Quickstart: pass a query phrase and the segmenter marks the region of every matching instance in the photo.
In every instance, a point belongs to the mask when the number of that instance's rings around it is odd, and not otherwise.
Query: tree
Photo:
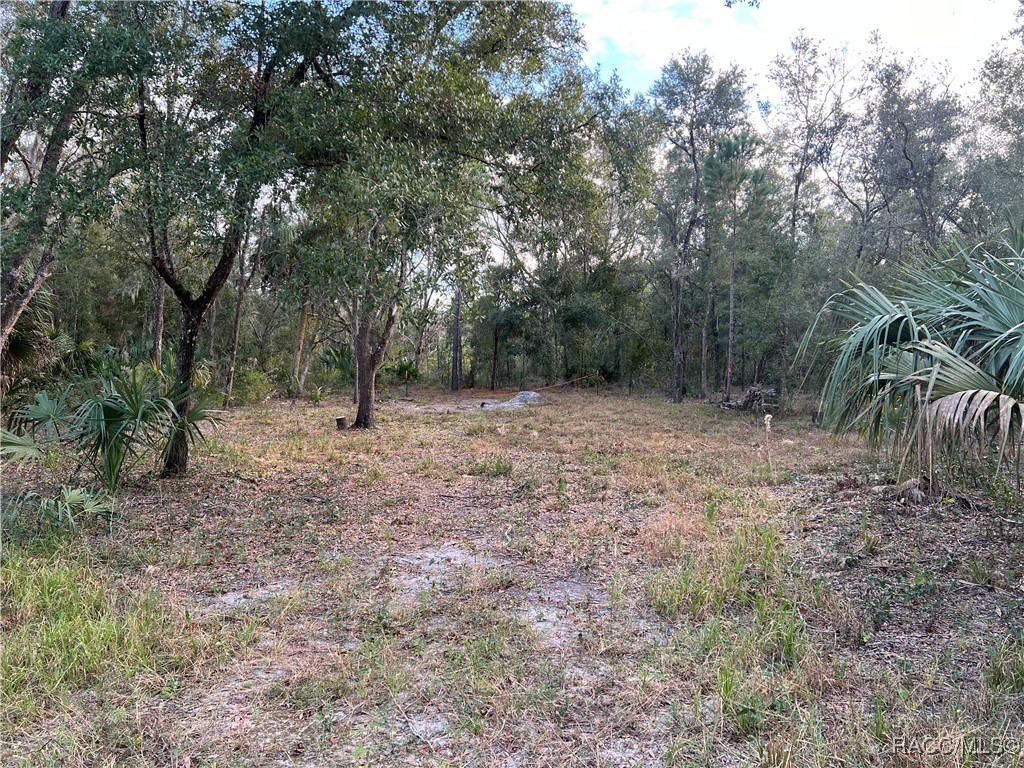
[[[705,159],[704,166],[705,188],[712,206],[718,205],[725,208],[725,219],[728,230],[726,250],[728,254],[729,274],[728,280],[729,288],[728,333],[724,401],[729,402],[731,398],[733,374],[736,316],[735,305],[739,226],[742,209],[747,208],[746,213],[755,216],[764,194],[765,177],[762,171],[751,168],[759,142],[750,133],[742,132],[734,137],[719,138],[715,151]]]
[[[361,109],[344,112],[345,164],[324,165],[310,176],[308,213],[314,209],[311,200],[335,236],[339,279],[358,308],[356,339],[358,407],[354,428],[373,428],[375,379],[402,312],[408,304],[410,279],[423,259],[433,263],[430,273],[442,280],[462,261],[479,253],[477,227],[487,188],[500,178],[541,172],[540,163],[557,151],[550,129],[565,130],[562,125],[534,125],[548,94],[530,87],[524,77],[542,79],[577,62],[578,35],[564,9],[546,5],[480,3],[461,6],[372,6],[378,25],[364,41],[343,85]]]
[[[224,392],[224,407],[230,406],[232,400],[245,302],[249,289],[256,275],[260,273],[263,263],[264,253],[270,233],[267,227],[273,227],[274,223],[268,223],[270,210],[266,207],[261,214],[257,231],[253,240],[251,224],[245,239],[247,245],[239,250],[235,292],[235,301],[228,369]]]
[[[706,209],[703,168],[704,161],[714,149],[718,139],[742,127],[746,120],[746,87],[744,73],[734,67],[718,73],[707,54],[687,51],[667,64],[652,89],[652,96],[661,114],[668,148],[662,195],[658,204],[660,228],[671,254],[670,280],[672,288],[671,319],[673,359],[672,394],[673,402],[681,402],[684,388],[684,360],[682,321],[686,283],[696,269],[695,254],[703,246]],[[709,270],[704,270],[707,275],[705,286],[706,305],[702,331],[700,395],[707,397],[708,334],[711,318],[713,285]]]
[[[651,155],[656,136],[648,106],[637,100],[629,101],[616,83],[604,84],[586,76],[562,82],[559,97],[549,117],[573,128],[559,138],[559,154],[546,162],[543,177],[502,188],[499,207],[491,223],[494,251],[502,255],[484,271],[480,294],[474,309],[473,360],[489,367],[491,388],[497,388],[500,379],[524,384],[528,373],[550,381],[621,368],[621,334],[631,318],[624,316],[627,303],[615,285],[617,275],[637,264],[649,236],[650,217]],[[513,362],[518,362],[518,380],[513,376]]]
[[[781,164],[789,181],[790,195],[788,218],[791,239],[795,245],[806,213],[805,199],[813,185],[813,170],[829,158],[834,143],[848,120],[846,112],[857,91],[849,87],[845,56],[840,53],[823,54],[819,43],[800,32],[791,42],[789,56],[778,56],[771,63],[769,75],[782,94],[781,104],[762,105],[772,123],[769,141],[779,149]]]
[[[452,304],[452,324],[451,335],[452,351],[451,374],[451,391],[459,391],[462,385],[463,365],[461,300],[462,298],[460,289],[456,288]]]
[[[999,228],[1007,221],[1024,221],[1024,26],[1021,26],[1004,46],[994,51],[984,63],[980,74],[981,90],[979,102],[971,112],[981,117],[975,133],[985,138],[979,142],[979,167],[976,172],[978,207],[973,211],[976,231],[983,232]]]
[[[316,210],[325,234],[325,261],[319,275],[341,288],[349,303],[357,307],[354,338],[357,367],[358,408],[354,428],[373,428],[376,377],[397,326],[401,311],[410,302],[410,276],[428,260],[434,274],[450,273],[457,261],[472,255],[475,220],[470,203],[480,186],[474,167],[458,157],[451,164],[424,157],[418,147],[405,144],[392,145],[390,161],[380,149],[366,154],[352,151],[353,164],[318,174],[301,199],[307,211]]]
[[[107,203],[105,191],[110,178],[119,174],[119,163],[105,139],[105,129],[118,121],[124,93],[138,73],[144,72],[153,61],[143,39],[117,21],[120,10],[102,4],[81,6],[72,14],[70,1],[53,0],[42,15],[32,9],[14,17],[5,52],[3,83],[6,96],[0,128],[0,165],[7,187],[3,199],[3,244],[0,283],[0,356],[6,349],[18,321],[50,275],[68,235],[81,223],[83,216],[94,215]],[[17,164],[8,164],[12,155],[17,155]]]
[[[850,113],[862,90],[850,75],[844,51],[824,51],[820,43],[801,32],[791,41],[789,54],[774,58],[767,73],[782,94],[778,103],[760,104],[768,126],[765,148],[769,163],[778,170],[774,185],[786,198],[787,240],[762,243],[761,252],[772,257],[760,260],[765,271],[757,290],[762,308],[759,361],[769,354],[779,359],[779,401],[784,403],[790,390],[787,370],[803,331],[832,288],[827,274],[832,261],[823,253],[823,222],[830,217],[827,185],[823,185],[820,170],[832,157],[838,139],[843,136],[852,118]],[[823,275],[827,282],[824,296],[817,282]],[[762,365],[755,371],[763,375]]]
[[[858,105],[845,110],[823,168],[838,195],[852,210],[856,235],[855,257],[876,264],[892,258],[900,259],[918,247],[934,248],[960,226],[960,210],[973,185],[968,168],[954,160],[965,138],[964,110],[960,100],[948,82],[948,75],[940,71],[938,78],[927,77],[913,60],[905,61],[883,49],[877,38],[875,54],[864,63]]]
[[[305,159],[306,146],[297,146],[309,129],[302,111],[312,99],[305,91],[325,91],[335,86],[333,80],[320,74],[332,68],[345,32],[366,9],[352,5],[333,13],[322,5],[287,2],[268,7],[182,4],[132,7],[138,31],[149,34],[151,48],[165,52],[159,68],[138,82],[137,129],[129,143],[136,155],[152,267],[177,298],[182,313],[173,398],[177,412],[186,418],[193,401],[193,377],[199,334],[204,319],[231,274],[260,193]],[[188,467],[188,443],[185,429],[178,429],[165,456],[164,476],[181,476]],[[170,233],[175,225],[184,232],[186,247],[175,254]]]

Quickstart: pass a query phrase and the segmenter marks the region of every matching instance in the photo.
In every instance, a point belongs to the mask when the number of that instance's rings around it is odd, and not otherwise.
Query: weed
[[[868,529],[867,524],[863,523],[861,527],[861,553],[867,557],[874,557],[880,553],[883,541],[881,536]]]
[[[532,477],[526,477],[511,490],[511,497],[513,501],[526,501],[534,498],[536,490],[536,480]]]
[[[984,672],[987,681],[991,689],[1011,694],[1024,694],[1024,641],[1019,638],[1007,638],[999,644],[988,649],[988,657]]]
[[[376,463],[371,463],[364,471],[361,479],[363,484],[368,487],[375,487],[384,481],[387,475],[384,469]]]
[[[714,525],[718,517],[721,507],[721,501],[715,497],[706,501],[703,508],[704,518],[706,522],[709,526]]]
[[[500,455],[499,455],[473,462],[469,467],[468,474],[489,477],[494,477],[511,476],[515,468],[514,462]]]
[[[767,715],[767,707],[762,697],[754,691],[748,689],[740,682],[740,674],[729,660],[723,660],[718,669],[717,676],[717,691],[721,701],[722,713],[738,736],[747,737],[757,733],[765,723]]]
[[[989,562],[977,557],[972,557],[967,561],[966,566],[967,574],[970,580],[976,584],[988,586],[998,586],[999,582],[998,574]]]
[[[698,616],[707,603],[712,589],[710,577],[706,570],[702,569],[690,562],[684,565],[661,571],[648,579],[644,586],[645,595],[656,612],[667,618],[673,618],[685,612],[692,616]]]
[[[886,715],[887,710],[884,701],[879,695],[873,698],[872,707],[872,714],[869,726],[869,730],[874,739],[880,743],[884,742],[888,736],[890,730]]]
[[[796,664],[803,656],[806,651],[807,644],[805,624],[798,610],[786,599],[767,599],[758,595],[755,608],[754,632],[757,638],[757,644],[763,656],[772,661],[788,666]]]
[[[569,502],[568,487],[568,483],[564,473],[563,466],[559,462],[556,472],[556,492],[559,503],[564,506]]]
[[[412,465],[412,472],[428,477],[442,475],[442,465],[431,455],[421,455]]]

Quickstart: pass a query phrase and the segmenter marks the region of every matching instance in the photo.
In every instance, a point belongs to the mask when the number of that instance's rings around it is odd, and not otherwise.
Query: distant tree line
[[[755,105],[746,74],[690,47],[669,60],[649,93],[632,95],[583,65],[580,27],[568,7],[549,3],[65,2],[7,4],[2,14],[4,110],[0,138],[4,187],[0,331],[4,388],[15,403],[58,377],[96,376],[149,361],[164,372],[173,413],[185,419],[202,388],[228,405],[286,392],[294,396],[351,395],[357,406],[356,427],[373,427],[376,386],[381,379],[489,389],[531,387],[595,373],[624,387],[660,390],[677,402],[688,396],[729,398],[753,382],[777,387],[784,401],[809,380],[820,386],[826,369],[796,352],[818,309],[854,275],[884,284],[903,266],[955,241],[990,242],[1024,213],[1024,33],[1015,30],[979,69],[977,90],[958,89],[943,66],[911,60],[874,39],[871,55],[858,65],[801,33],[770,67],[779,101]],[[188,465],[188,430],[181,429],[164,458],[166,474],[181,474]]]

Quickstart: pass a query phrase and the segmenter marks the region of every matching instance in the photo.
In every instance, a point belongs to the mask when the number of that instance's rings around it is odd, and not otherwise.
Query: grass
[[[515,469],[515,464],[507,458],[501,455],[497,455],[478,460],[471,463],[468,468],[468,474],[486,477],[504,477],[511,476]]]
[[[386,403],[374,433],[337,432],[333,420],[349,403],[261,404],[232,412],[212,446],[199,451],[187,482],[138,478],[121,501],[123,517],[55,550],[8,544],[3,563],[4,699],[8,716],[0,763],[31,765],[201,765],[485,765],[932,766],[1021,765],[1015,756],[983,753],[996,736],[1022,728],[1022,602],[1016,593],[1024,542],[1000,521],[1010,516],[1005,498],[992,508],[977,500],[910,509],[881,491],[887,474],[856,440],[836,442],[804,418],[773,420],[769,458],[762,419],[695,404],[591,394],[552,394],[536,409],[480,413],[478,396],[417,392],[414,400]],[[942,733],[969,745],[950,758],[904,747]],[[31,481],[14,471],[12,487]]]
[[[1008,638],[997,645],[990,648],[988,654],[988,663],[985,669],[987,682],[994,691],[1015,695],[1024,694],[1024,642],[1019,638]]]
[[[776,599],[783,586],[781,575],[784,566],[779,535],[774,529],[761,526],[743,527],[729,539],[718,541],[683,564],[652,573],[645,585],[645,592],[655,611],[661,615],[671,618],[687,612],[696,619],[709,611],[720,612],[727,607],[761,605],[767,600]]]
[[[249,628],[239,633],[223,632],[217,621],[205,622],[186,620],[165,605],[154,591],[139,592],[117,582],[111,574],[79,547],[64,544],[52,551],[6,550],[0,564],[0,594],[4,608],[4,641],[0,659],[0,690],[5,706],[5,727],[15,727],[48,711],[65,706],[70,695],[85,685],[111,687],[138,685],[167,691],[175,675],[186,674],[197,664],[235,653],[245,644]]]

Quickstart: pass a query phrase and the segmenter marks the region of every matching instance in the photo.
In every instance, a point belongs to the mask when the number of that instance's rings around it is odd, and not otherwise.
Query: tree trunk
[[[443,363],[442,350],[443,344],[439,333],[435,350],[436,356],[436,369],[439,379],[441,373],[443,370]]]
[[[298,392],[299,396],[303,395],[305,388],[305,384],[315,352],[315,348],[317,345],[317,338],[320,331],[321,323],[319,317],[314,320],[311,339],[304,356],[305,357],[298,380]]]
[[[700,395],[701,399],[707,399],[709,395],[708,388],[708,369],[709,335],[710,326],[712,318],[713,304],[713,284],[708,286],[706,300],[704,317],[701,332],[701,361],[700,384]]]
[[[459,391],[462,384],[463,363],[462,358],[461,315],[461,291],[456,289],[453,301],[452,346],[451,385],[451,391]]]
[[[620,324],[616,324],[614,329],[615,347],[614,365],[613,376],[616,382],[621,382],[622,374],[622,333]],[[616,316],[621,315],[621,310],[616,306]]]
[[[353,424],[354,429],[374,429],[375,385],[376,374],[383,360],[400,315],[400,297],[406,283],[410,267],[410,254],[405,254],[392,298],[378,339],[375,345],[371,343],[372,324],[375,311],[372,307],[366,308],[359,319],[359,330],[356,336],[356,356],[358,363],[357,383],[359,399],[356,418]]]
[[[358,298],[354,300],[352,313],[351,330],[351,341],[352,357],[354,370],[352,404],[358,404],[359,400],[359,371],[360,365],[357,347],[357,342],[360,325],[359,302]]]
[[[682,304],[683,293],[681,280],[679,275],[674,275],[672,283],[672,304],[671,311],[673,358],[672,403],[681,403],[683,396],[683,340],[681,324]],[[704,388],[703,377],[702,379],[702,397]],[[704,374],[702,369],[702,378]]]
[[[496,390],[496,379],[498,363],[499,337],[497,325],[495,324],[493,328],[492,341],[492,363],[491,370],[490,389],[492,392]]]
[[[308,321],[308,295],[304,293],[302,297],[299,318],[299,323],[294,348],[290,387],[298,388],[298,383],[304,343]],[[301,395],[301,389],[297,389],[297,392],[292,393]]]
[[[63,220],[59,221],[49,239],[50,244],[40,250],[40,241],[45,236],[51,212],[59,198],[57,187],[60,180],[59,163],[70,137],[79,99],[83,97],[82,88],[76,88],[58,119],[45,149],[38,173],[35,187],[32,191],[32,201],[21,229],[23,236],[19,245],[10,256],[9,266],[0,278],[0,360],[6,350],[16,324],[32,299],[49,277],[51,267],[56,258],[56,245],[63,232]],[[22,281],[30,261],[37,252],[40,257],[33,276],[26,287],[22,288]]]
[[[426,335],[427,327],[425,322],[417,331],[417,339],[414,348],[413,362],[414,368],[418,371],[420,367],[420,361],[424,351],[426,342]]]
[[[212,360],[214,356],[214,349],[216,330],[217,303],[215,300],[210,306],[207,316],[206,327],[207,332],[206,347],[206,355],[207,359]]]
[[[353,429],[371,429],[375,427],[374,416],[375,388],[376,368],[374,364],[370,341],[370,321],[366,318],[361,318],[360,325],[356,338],[356,359],[357,363],[356,386],[358,394],[358,401],[357,414],[353,425]]]
[[[164,331],[164,316],[166,292],[163,280],[157,275],[154,288],[151,324],[152,332],[152,345],[151,358],[155,367],[159,369],[162,364],[162,346]]]
[[[729,313],[726,364],[725,389],[724,401],[729,402],[731,398],[733,365],[735,329],[735,277],[736,265],[735,252],[730,258]]]
[[[10,292],[0,291],[3,297],[0,301],[0,359],[4,359],[7,346],[13,334],[16,323],[50,274],[50,269],[55,258],[54,248],[50,247],[44,251],[32,280],[23,290],[17,291],[20,287],[17,283],[12,281],[15,289]]]
[[[243,289],[244,283],[240,280],[236,297],[235,310],[232,328],[231,346],[227,379],[225,387],[224,407],[229,407],[232,397],[240,338],[240,331],[244,305],[245,293]]]
[[[721,355],[722,352],[719,335],[719,318],[713,315],[711,329],[711,344],[713,349],[715,378],[714,384],[716,393],[722,389],[722,373],[723,375]]]
[[[189,455],[189,444],[188,435],[182,427],[180,420],[184,418],[191,408],[193,395],[192,388],[195,358],[202,321],[202,312],[196,313],[187,306],[182,304],[182,325],[177,354],[176,383],[173,400],[180,419],[171,436],[161,477],[180,477],[187,471]]]
[[[248,273],[246,269],[246,252],[248,240],[248,231],[246,235],[246,247],[241,248],[238,255],[238,275],[236,285],[236,294],[235,309],[232,327],[231,345],[228,374],[225,389],[224,407],[229,407],[232,396],[240,338],[240,332],[245,300],[249,286],[259,267],[264,241],[267,210],[265,208],[261,219],[259,232],[256,247]]]

